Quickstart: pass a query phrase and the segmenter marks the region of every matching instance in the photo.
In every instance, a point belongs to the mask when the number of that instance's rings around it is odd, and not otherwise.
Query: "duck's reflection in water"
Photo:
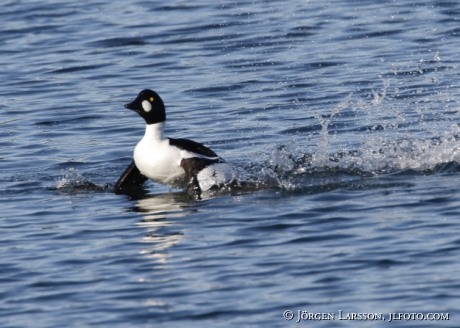
[[[146,229],[147,233],[142,242],[150,244],[139,252],[150,258],[156,259],[159,263],[166,263],[168,256],[166,250],[170,247],[180,242],[183,237],[183,232],[175,230],[171,219],[183,217],[196,209],[193,205],[194,198],[188,194],[183,192],[177,193],[169,193],[153,196],[139,200],[135,206],[134,211],[140,213],[143,217],[141,221],[136,224]],[[198,206],[199,203],[194,203]]]

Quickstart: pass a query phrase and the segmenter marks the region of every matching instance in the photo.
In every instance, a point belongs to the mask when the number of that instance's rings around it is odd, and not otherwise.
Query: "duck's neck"
[[[154,141],[160,141],[164,140],[164,130],[165,122],[159,122],[161,123],[151,124],[147,124],[145,133],[144,138]]]

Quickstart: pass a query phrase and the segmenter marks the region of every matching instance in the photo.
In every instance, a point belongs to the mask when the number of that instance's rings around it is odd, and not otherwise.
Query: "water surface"
[[[458,51],[460,5],[454,2],[368,1],[169,2],[104,1],[71,3],[59,1],[5,2],[2,6],[0,36],[0,126],[1,246],[0,285],[2,327],[236,327],[373,327],[389,325],[397,327],[457,327],[460,316],[458,271],[460,195],[457,182],[460,174]],[[198,200],[179,189],[148,182],[141,198],[113,194],[114,183],[132,159],[132,150],[145,131],[142,119],[122,106],[147,87],[156,90],[167,104],[167,136],[189,138],[207,144],[240,172],[257,181],[276,180],[280,188],[253,192],[209,194]],[[395,322],[338,320],[339,309],[346,313],[423,313],[448,313],[450,321],[404,320]],[[335,321],[298,321],[297,310],[313,313],[336,313]],[[282,317],[287,309],[297,315],[291,322]]]

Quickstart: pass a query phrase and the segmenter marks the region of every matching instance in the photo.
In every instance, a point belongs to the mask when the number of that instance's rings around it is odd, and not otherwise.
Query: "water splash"
[[[109,184],[100,185],[91,181],[78,172],[78,170],[74,168],[70,168],[62,171],[62,175],[58,180],[55,189],[62,191],[79,193],[80,192],[90,192],[105,191],[109,188]]]
[[[350,99],[353,93],[350,93],[344,100],[333,107],[329,116],[325,117],[320,115],[316,115],[316,117],[319,121],[322,127],[320,133],[320,138],[318,142],[318,150],[313,154],[312,161],[313,165],[318,166],[325,165],[329,159],[329,153],[328,155],[329,145],[329,135],[328,128],[331,123],[331,121],[341,110],[350,106]]]
[[[383,86],[380,92],[372,90],[370,100],[352,99],[352,92],[342,101],[332,107],[329,114],[315,115],[321,125],[321,130],[312,141],[316,143],[316,147],[305,146],[300,140],[278,146],[269,156],[264,165],[270,169],[281,182],[282,186],[287,189],[303,188],[309,184],[346,180],[352,177],[358,178],[376,177],[387,174],[408,171],[424,174],[438,172],[439,168],[451,162],[455,167],[460,160],[460,129],[454,120],[458,114],[457,108],[449,109],[446,104],[453,96],[446,91],[438,91],[425,98],[411,98],[402,102],[398,97],[398,89],[394,88],[394,94],[389,96],[390,80],[381,78]],[[340,141],[347,140],[348,145],[341,145],[335,140],[334,122],[342,119],[341,114],[346,108],[348,117],[355,112],[357,122],[356,127],[347,129],[345,138],[336,138]],[[416,95],[423,93],[416,91]]]

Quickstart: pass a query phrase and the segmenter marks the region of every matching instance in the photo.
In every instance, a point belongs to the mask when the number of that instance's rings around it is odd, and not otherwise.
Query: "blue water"
[[[96,2],[39,1],[3,2],[0,14],[0,144],[0,250],[0,327],[273,327],[458,327],[460,323],[460,284],[458,280],[460,247],[460,141],[459,66],[458,55],[460,3],[449,1],[312,1],[166,2],[101,0]],[[145,132],[142,118],[122,107],[145,88],[155,89],[165,100],[168,118],[166,136],[202,141],[235,167],[236,172],[257,182],[276,181],[279,188],[247,192],[206,194],[201,200],[175,188],[148,181],[145,194],[138,197],[113,194],[113,185],[132,159],[133,148]],[[389,322],[389,313],[449,314],[449,320],[401,320]],[[382,313],[386,321],[339,320],[339,313]],[[334,320],[298,320],[298,310],[313,313],[334,313]],[[295,315],[290,322],[282,316],[287,309]]]

